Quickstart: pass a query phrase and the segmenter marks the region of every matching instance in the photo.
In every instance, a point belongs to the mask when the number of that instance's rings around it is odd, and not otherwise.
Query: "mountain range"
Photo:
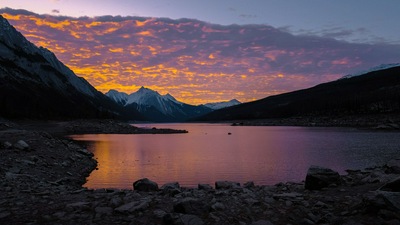
[[[215,110],[239,104],[241,103],[235,99],[228,102],[211,103],[195,106],[184,103],[177,100],[170,94],[162,95],[156,91],[143,87],[141,87],[138,91],[130,94],[119,92],[115,90],[111,90],[105,94],[107,96],[114,101],[126,108],[134,108],[147,117],[150,121],[165,122],[169,122],[184,121],[188,119],[201,116]]]
[[[120,119],[165,122],[183,121],[190,118],[203,115],[216,109],[201,105],[194,106],[180,102],[168,94],[163,96],[152,90],[143,87],[137,92],[130,95],[112,90],[105,95],[98,91],[83,78],[76,76],[74,72],[57,59],[55,55],[47,49],[36,46],[30,42],[0,15],[0,116],[12,118],[58,119],[75,118],[116,118]],[[230,105],[225,103],[219,107],[225,107]]]

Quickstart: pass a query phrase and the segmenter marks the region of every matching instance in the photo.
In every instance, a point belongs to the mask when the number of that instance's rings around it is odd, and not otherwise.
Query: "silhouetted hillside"
[[[144,117],[135,109],[124,109],[112,101],[107,97],[92,86],[84,79],[75,75],[72,71],[56,58],[55,54],[44,48],[35,46],[13,27],[9,24],[7,20],[0,16],[0,116],[8,118],[54,119],[75,118],[110,118],[133,119],[143,119]]]
[[[268,97],[257,101],[246,103],[212,112],[198,119],[200,121],[237,120],[263,119],[272,118],[283,118],[295,116],[318,116],[341,115],[373,114],[386,113],[400,113],[400,67],[394,67],[388,69],[377,71],[354,77],[349,78],[345,78],[335,81],[318,85],[311,88]]]

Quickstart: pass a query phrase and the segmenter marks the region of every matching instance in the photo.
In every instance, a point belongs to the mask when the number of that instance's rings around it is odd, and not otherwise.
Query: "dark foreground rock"
[[[20,130],[12,128],[0,130],[0,224],[175,224],[252,224],[256,225],[303,224],[400,224],[400,197],[397,191],[399,174],[392,173],[391,169],[387,166],[358,170],[349,170],[346,175],[339,176],[340,184],[330,185],[319,190],[305,190],[305,183],[281,183],[269,186],[259,186],[251,182],[241,185],[234,182],[218,182],[218,190],[209,185],[202,184],[195,188],[182,187],[176,182],[163,185],[162,188],[146,191],[105,189],[91,190],[82,187],[86,176],[96,167],[96,163],[86,150],[70,141],[56,138],[47,133]],[[22,139],[30,148],[21,150],[17,144]]]
[[[335,185],[339,185],[341,182],[339,173],[328,168],[325,168],[316,166],[312,166],[308,169],[305,182],[305,189],[312,190],[319,190],[323,188]]]
[[[157,191],[158,189],[158,184],[153,181],[152,181],[147,178],[144,178],[134,182],[133,185],[133,190],[142,191],[148,191],[146,192],[153,191]]]

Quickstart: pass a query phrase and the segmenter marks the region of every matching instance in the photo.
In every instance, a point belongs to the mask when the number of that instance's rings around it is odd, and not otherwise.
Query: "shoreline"
[[[14,224],[129,224],[133,223],[144,224],[346,224],[400,224],[400,196],[398,184],[394,191],[378,190],[388,182],[400,177],[400,159],[383,166],[355,171],[348,170],[346,175],[340,175],[340,184],[333,183],[319,190],[307,190],[304,182],[296,183],[291,182],[272,185],[255,185],[251,182],[238,185],[234,182],[226,182],[224,187],[212,187],[208,185],[200,185],[196,188],[184,188],[173,182],[156,190],[146,192],[137,190],[101,189],[88,189],[82,187],[91,171],[95,169],[97,164],[92,154],[73,141],[60,137],[59,126],[56,130],[53,125],[35,131],[35,124],[21,126],[9,121],[0,122],[0,179],[3,181],[0,186],[0,218],[3,223]],[[79,125],[86,126],[91,122],[83,123],[79,120]],[[93,127],[99,127],[95,121]],[[72,122],[74,128],[79,126]]]
[[[394,114],[381,114],[377,115],[350,115],[342,116],[338,115],[330,116],[304,116],[284,118],[269,119],[247,120],[238,120],[228,121],[234,126],[290,126],[313,127],[345,127],[362,129],[377,130],[382,130],[395,131],[400,130],[400,115]]]

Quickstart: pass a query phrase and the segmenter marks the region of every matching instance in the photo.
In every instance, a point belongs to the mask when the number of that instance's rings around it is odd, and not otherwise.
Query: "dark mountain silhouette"
[[[128,112],[124,109],[99,92],[84,79],[77,76],[67,67],[61,62],[56,57],[53,53],[46,49],[41,47],[39,48],[30,42],[20,33],[15,28],[10,25],[6,19],[0,16],[0,116],[10,118],[58,119],[69,118],[129,118],[136,118],[140,119],[144,118],[141,114],[132,109]]]
[[[215,111],[197,119],[201,121],[243,120],[278,118],[284,118],[296,116],[319,116],[342,115],[378,114],[385,113],[400,113],[400,66],[391,68],[375,71],[362,75],[348,78],[344,78],[331,82],[321,84],[314,87],[269,97],[259,100]]]

